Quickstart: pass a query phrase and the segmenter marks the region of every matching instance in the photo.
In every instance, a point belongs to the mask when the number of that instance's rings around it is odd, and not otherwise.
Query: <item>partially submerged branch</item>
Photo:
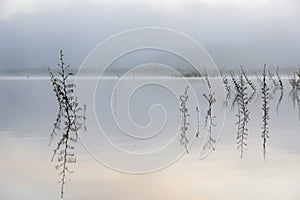
[[[277,69],[276,73],[279,85],[280,95],[279,99],[278,100],[277,107],[276,105],[277,111],[278,114],[278,110],[280,105],[283,98],[284,92],[284,86],[281,78],[279,74],[279,67],[277,67]]]
[[[212,136],[212,128],[216,126],[215,122],[214,124],[214,119],[217,117],[212,114],[213,105],[216,101],[215,94],[212,90],[211,84],[208,77],[207,73],[205,71],[205,80],[208,87],[208,94],[206,94],[204,93],[203,95],[206,100],[208,104],[208,108],[205,119],[205,127],[209,135],[208,134],[208,139],[206,143],[203,148],[206,149],[208,146],[208,150],[209,149],[215,150],[215,145],[216,141]]]
[[[292,97],[292,101],[295,108],[296,103],[298,107],[298,120],[300,120],[300,99],[299,95],[300,89],[300,70],[296,72],[295,72],[292,77],[289,78],[289,82],[292,88],[292,90],[290,92],[290,96]]]
[[[61,185],[61,198],[63,198],[64,192],[64,186],[69,179],[67,174],[73,173],[73,171],[68,168],[68,164],[76,163],[76,157],[74,151],[75,148],[74,145],[77,142],[79,131],[86,130],[85,122],[86,120],[85,112],[86,110],[86,106],[80,107],[77,100],[77,97],[74,96],[75,84],[68,81],[68,77],[74,75],[69,71],[70,65],[66,66],[63,59],[64,54],[61,49],[60,54],[60,58],[58,76],[56,76],[49,70],[50,80],[52,84],[56,97],[59,107],[59,109],[50,138],[50,144],[54,140],[54,136],[60,137],[60,138],[55,149],[54,149],[51,161],[53,161],[56,156],[57,158],[57,163],[54,167],[61,172],[59,174],[61,177],[59,181]]]
[[[187,137],[187,133],[189,125],[189,123],[187,120],[190,115],[188,112],[187,104],[188,98],[188,87],[189,89],[188,85],[185,89],[184,94],[180,96],[179,100],[180,104],[180,108],[179,110],[181,114],[181,125],[180,132],[181,132],[180,136],[181,136],[180,140],[180,144],[185,146],[186,153],[189,153],[188,148],[189,141]]]
[[[227,76],[222,74],[223,73],[220,73],[222,78],[223,83],[225,88],[226,96],[225,94],[225,99],[223,103],[223,107],[227,107],[228,106],[228,102],[231,96],[231,88],[229,84],[229,82]]]
[[[262,118],[263,124],[262,129],[263,147],[263,155],[265,160],[266,154],[266,144],[267,140],[269,137],[269,132],[268,125],[270,117],[269,114],[269,109],[270,111],[269,104],[269,88],[266,81],[267,72],[266,69],[266,65],[264,65],[264,67],[262,77],[263,82],[262,93],[262,106],[263,114]]]
[[[248,109],[249,102],[249,98],[247,94],[247,88],[246,83],[244,79],[244,77],[241,73],[239,80],[235,80],[236,96],[238,108],[237,107],[237,112],[236,116],[238,117],[237,126],[238,126],[237,133],[237,143],[238,147],[237,147],[240,151],[240,157],[242,158],[245,151],[247,147],[247,143],[248,131],[247,125],[250,119],[249,116],[250,113]]]

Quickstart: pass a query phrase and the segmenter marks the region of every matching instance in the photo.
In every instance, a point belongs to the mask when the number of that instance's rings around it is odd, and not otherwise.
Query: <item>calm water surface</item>
[[[277,96],[271,105],[270,136],[267,145],[267,151],[266,162],[263,158],[261,132],[261,100],[259,96],[250,104],[250,115],[248,147],[242,160],[236,144],[236,120],[235,112],[227,108],[223,130],[215,151],[205,159],[199,161],[199,153],[205,133],[203,126],[207,103],[203,99],[200,86],[198,97],[200,101],[201,136],[193,144],[188,155],[184,155],[180,159],[164,169],[151,173],[137,175],[116,171],[98,162],[95,157],[115,168],[121,168],[125,170],[148,170],[173,161],[185,151],[179,143],[178,129],[180,124],[179,110],[177,97],[159,87],[146,87],[135,94],[129,104],[132,119],[142,127],[151,122],[151,114],[147,113],[151,105],[161,103],[168,114],[167,119],[159,135],[151,138],[149,130],[138,132],[149,140],[143,140],[125,137],[114,123],[113,117],[123,116],[122,109],[117,107],[123,104],[116,101],[122,101],[121,92],[113,90],[114,81],[107,81],[97,88],[95,95],[95,110],[88,109],[92,107],[88,103],[87,118],[88,131],[82,135],[82,141],[76,144],[77,163],[70,166],[75,172],[68,177],[72,180],[66,184],[64,199],[150,199],[159,199],[232,200],[249,199],[296,200],[300,199],[300,148],[299,144],[300,140],[298,114],[288,96],[290,88],[286,86],[284,98],[277,114],[276,110]],[[48,146],[53,124],[58,110],[55,97],[48,79],[6,79],[0,80],[1,105],[0,120],[0,199],[10,200],[29,199],[60,199],[60,192],[59,175],[51,161],[52,152],[55,144]],[[112,142],[127,153],[122,155],[115,148],[111,148],[99,133],[97,118],[101,126]],[[216,129],[222,128],[221,106],[217,107],[214,111],[220,121]],[[158,126],[162,115],[161,110],[153,108],[152,118],[157,117]],[[170,145],[168,150],[148,156],[138,157]],[[195,115],[193,103],[191,102],[191,115]],[[197,88],[199,80],[195,80],[191,83]],[[196,127],[192,127],[190,136],[194,135]]]

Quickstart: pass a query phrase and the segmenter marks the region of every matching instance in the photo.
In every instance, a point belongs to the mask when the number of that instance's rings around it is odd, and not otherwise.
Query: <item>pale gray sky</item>
[[[0,3],[0,68],[43,68],[56,65],[59,49],[64,49],[69,63],[76,67],[80,65],[86,55],[100,42],[112,35],[128,29],[152,26],[170,28],[184,33],[195,39],[205,47],[220,68],[238,67],[240,64],[256,68],[261,66],[265,63],[271,65],[279,65],[283,67],[300,67],[300,3],[296,0],[184,0],[122,0],[91,0],[87,1],[79,0],[54,1],[36,0],[3,0]]]

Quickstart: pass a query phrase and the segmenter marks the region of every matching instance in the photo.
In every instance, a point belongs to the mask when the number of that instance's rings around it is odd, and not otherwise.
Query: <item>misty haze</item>
[[[299,132],[300,122],[300,2],[296,0],[96,0],[82,1],[11,0],[0,2],[0,92],[1,96],[0,129],[0,199],[20,200],[52,199],[105,199],[109,200],[122,199],[160,199],[173,200],[185,199],[230,200],[251,199],[300,200],[300,136]]]

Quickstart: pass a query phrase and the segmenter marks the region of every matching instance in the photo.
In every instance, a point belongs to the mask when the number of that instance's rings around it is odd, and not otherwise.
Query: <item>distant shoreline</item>
[[[0,68],[0,79],[39,79],[48,78],[49,76],[48,68],[40,68],[36,69],[30,68],[31,69],[26,68],[18,69],[6,69]],[[190,78],[200,78],[201,74],[195,70],[188,70],[184,71],[184,69],[173,69],[177,70],[177,74],[159,74],[157,71],[152,73],[150,72],[131,74],[130,77],[135,78],[153,77],[172,78],[183,78],[181,77]],[[118,71],[116,69],[109,71],[105,72],[105,78],[119,78],[123,76],[126,72],[130,70],[130,69],[123,68]],[[300,68],[294,67],[283,67],[279,69],[279,74],[284,77],[288,77],[298,71]],[[94,75],[99,73],[98,71],[89,69],[90,70],[85,70],[80,72],[82,76],[87,78],[98,77]],[[248,70],[245,66],[244,68],[249,77],[256,77],[256,73],[261,75],[262,69],[257,69],[256,70],[252,69]],[[228,69],[220,68],[220,71],[223,75],[230,76],[230,71],[238,72],[239,68],[233,69]],[[217,77],[220,75],[215,73],[210,73],[208,70],[208,77]],[[72,68],[71,71],[76,78],[79,70]],[[269,67],[270,71],[274,74],[276,73],[276,68],[272,67]],[[55,72],[57,70],[53,67],[50,69]]]

